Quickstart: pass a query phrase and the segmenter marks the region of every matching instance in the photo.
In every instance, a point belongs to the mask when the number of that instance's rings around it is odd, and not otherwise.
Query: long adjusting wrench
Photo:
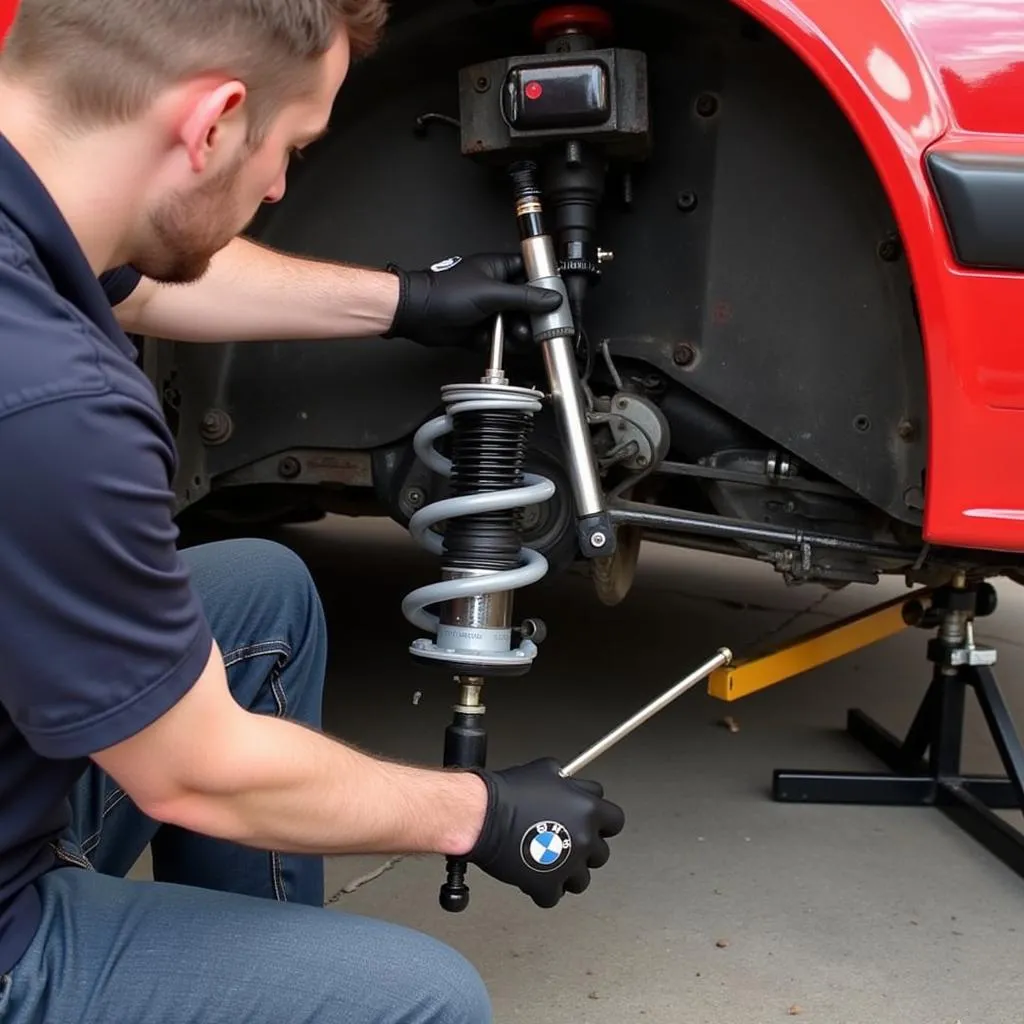
[[[572,777],[625,738],[717,669],[730,664],[733,658],[732,652],[727,648],[722,648],[715,657],[707,662],[609,733],[595,744],[577,757],[560,771],[561,777]]]

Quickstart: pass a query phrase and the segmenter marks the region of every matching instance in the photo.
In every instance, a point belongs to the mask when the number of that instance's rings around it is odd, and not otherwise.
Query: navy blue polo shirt
[[[16,964],[39,926],[39,903],[34,882],[55,864],[53,843],[69,822],[68,795],[92,754],[133,736],[173,706],[199,677],[208,659],[213,638],[176,549],[172,484],[177,455],[154,388],[136,363],[134,349],[110,309],[132,291],[139,277],[123,267],[98,280],[51,196],[18,152],[0,135],[0,975]]]

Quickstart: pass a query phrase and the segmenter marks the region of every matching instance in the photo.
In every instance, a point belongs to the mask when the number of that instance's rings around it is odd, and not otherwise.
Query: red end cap
[[[607,38],[614,32],[614,25],[610,14],[601,8],[590,5],[566,5],[549,9],[538,16],[533,23],[534,38],[542,44],[554,37],[571,32],[575,32],[591,36],[597,39]]]

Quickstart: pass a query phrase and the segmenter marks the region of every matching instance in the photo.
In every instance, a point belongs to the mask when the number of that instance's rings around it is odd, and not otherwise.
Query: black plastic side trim
[[[927,155],[926,162],[957,260],[966,267],[1024,272],[1024,157],[992,154],[934,152]]]

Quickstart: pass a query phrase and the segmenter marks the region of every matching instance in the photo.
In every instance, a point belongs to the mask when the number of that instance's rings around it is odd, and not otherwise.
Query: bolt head
[[[225,411],[218,409],[210,409],[202,417],[200,428],[201,436],[206,444],[213,445],[224,443],[232,435],[233,427],[231,419]]]
[[[878,247],[878,252],[879,258],[886,262],[895,262],[900,258],[901,252],[901,245],[898,237],[889,237],[880,243]]]
[[[593,547],[598,548],[603,548],[607,543],[607,536],[602,532],[596,532],[591,536],[590,540]]]
[[[683,367],[691,365],[695,360],[696,356],[696,352],[692,344],[683,342],[676,346],[673,355],[673,360],[676,365]]]
[[[708,93],[700,95],[696,103],[696,110],[699,115],[703,117],[709,117],[715,114],[718,109],[718,101],[716,97]]]

